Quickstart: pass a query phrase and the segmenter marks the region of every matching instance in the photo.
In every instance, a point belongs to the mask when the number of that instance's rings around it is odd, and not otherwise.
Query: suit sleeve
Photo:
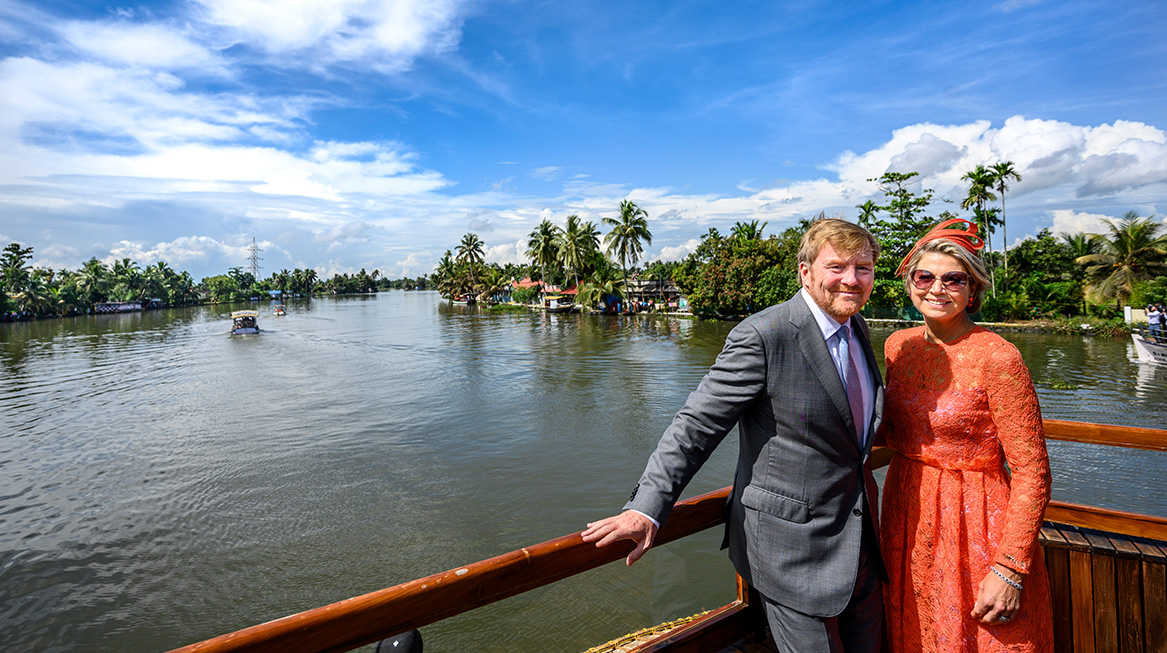
[[[662,436],[625,508],[639,511],[664,524],[672,507],[688,483],[737,422],[742,413],[766,391],[766,354],[763,340],[752,322],[743,322],[730,333],[722,351],[711,368]]]

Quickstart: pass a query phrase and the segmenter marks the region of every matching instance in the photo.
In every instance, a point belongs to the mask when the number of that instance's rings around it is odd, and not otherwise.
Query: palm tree
[[[484,244],[476,234],[468,233],[463,236],[461,243],[457,247],[456,261],[460,263],[468,263],[471,280],[471,287],[477,283],[477,277],[476,264],[483,260],[483,248]]]
[[[292,278],[292,274],[286,269],[281,269],[279,273],[273,275],[273,280],[277,286],[276,289],[283,293],[287,291],[289,287]]]
[[[873,201],[869,200],[864,203],[856,206],[860,211],[858,218],[858,224],[866,229],[870,229],[877,220],[876,214],[880,208]]]
[[[25,248],[14,242],[6,246],[0,259],[0,285],[10,295],[16,295],[23,291],[26,284],[29,280],[31,267],[27,264],[32,257],[33,247]]]
[[[1136,282],[1167,275],[1167,234],[1161,233],[1167,226],[1162,222],[1155,222],[1152,217],[1142,218],[1134,211],[1128,211],[1119,221],[1105,220],[1109,229],[1108,235],[1090,234],[1091,240],[1098,249],[1098,253],[1081,256],[1074,261],[1086,267],[1088,297],[1093,301],[1102,302],[1114,298],[1119,306],[1128,301]]]
[[[1013,161],[997,162],[992,166],[991,171],[995,184],[995,188],[1001,194],[1001,222],[1003,233],[1003,245],[1004,267],[1006,274],[1008,271],[1008,254],[1007,221],[1005,213],[1005,194],[1008,189],[1007,181],[1011,180],[1020,182],[1023,177],[1015,170]]]
[[[961,208],[966,210],[972,208],[974,212],[974,218],[980,227],[991,258],[992,253],[991,236],[996,223],[994,219],[993,212],[986,210],[985,206],[988,202],[995,201],[996,197],[992,191],[995,180],[993,173],[982,165],[978,165],[974,170],[965,174],[962,179],[970,182],[970,187],[967,197],[961,202]],[[993,284],[993,296],[996,297],[995,279],[991,265],[989,265],[990,279]]]
[[[624,283],[610,264],[598,266],[589,279],[585,281],[577,296],[577,302],[586,308],[593,308],[602,303],[609,296],[615,297],[617,301],[622,301],[625,297],[625,287]]]
[[[763,231],[768,223],[764,222],[759,223],[756,219],[747,223],[739,221],[734,226],[732,232],[731,237],[743,240],[761,240]]]
[[[42,315],[46,307],[51,304],[50,289],[46,284],[42,276],[31,273],[18,293],[10,293],[10,297],[17,302],[20,310],[35,315]]]
[[[602,233],[595,223],[591,221],[583,222],[583,224],[580,229],[579,238],[581,242],[583,265],[581,272],[586,275],[595,270],[595,260],[597,256],[603,257],[601,250],[601,241]]]
[[[556,244],[560,229],[545,218],[528,236],[528,250],[525,255],[531,259],[534,264],[540,266],[541,276],[540,292],[545,294],[544,289],[546,282],[546,266],[557,262],[558,256]]]
[[[127,301],[141,299],[144,289],[144,279],[140,268],[137,263],[128,258],[124,258],[119,261],[115,262],[112,268],[114,300]]]
[[[495,296],[502,292],[509,284],[509,279],[503,269],[494,264],[486,270],[483,276],[482,285],[482,289],[477,298],[478,302],[495,302]]]
[[[76,283],[83,304],[91,305],[108,299],[107,293],[109,270],[102,262],[94,257],[84,263],[77,276]]]
[[[1062,241],[1070,248],[1072,254],[1075,259],[1085,256],[1097,253],[1097,242],[1092,238],[1090,234],[1081,233],[1075,234],[1062,234]]]
[[[634,265],[639,259],[643,251],[641,241],[651,245],[652,235],[647,226],[647,213],[631,201],[625,199],[621,204],[619,218],[603,217],[603,223],[614,227],[604,238],[607,249],[621,264],[623,275],[623,288],[628,288],[627,269],[630,263]]]
[[[577,289],[579,285],[579,275],[585,264],[592,249],[589,245],[590,234],[586,233],[578,215],[573,214],[568,216],[565,228],[556,235],[556,247],[565,271],[572,273]]]
[[[446,250],[443,256],[438,262],[433,275],[433,279],[439,291],[443,296],[451,298],[455,296],[456,287],[457,267],[454,261],[450,250]]]

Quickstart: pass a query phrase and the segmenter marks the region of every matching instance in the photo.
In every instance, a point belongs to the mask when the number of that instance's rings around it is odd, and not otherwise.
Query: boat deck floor
[[[719,653],[781,653],[775,646],[767,633],[764,639],[761,638],[756,641],[752,638],[740,641],[729,647],[724,649]]]

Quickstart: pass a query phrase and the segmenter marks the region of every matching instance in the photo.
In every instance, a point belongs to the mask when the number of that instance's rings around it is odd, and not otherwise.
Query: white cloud
[[[262,184],[250,188],[256,193],[279,195],[293,195],[330,200],[340,200],[339,195],[333,187],[311,181],[311,175],[307,170],[283,170],[277,171]]]
[[[367,65],[387,70],[406,70],[415,57],[451,50],[460,38],[459,10],[462,3],[456,0],[198,0],[205,10],[204,17],[209,23],[226,28],[239,40],[274,55],[304,54],[304,62],[329,63],[340,62]]]
[[[701,239],[693,238],[678,246],[672,247],[663,247],[659,255],[650,261],[681,261],[694,251],[701,243]]]
[[[312,242],[328,244],[331,249],[344,244],[369,241],[373,226],[364,221],[358,220],[337,225],[331,229],[317,232],[312,238]]]
[[[393,262],[399,271],[397,276],[402,277],[415,277],[424,274],[428,275],[432,270],[436,259],[431,252],[412,252],[403,260]],[[395,275],[387,274],[391,278]]]
[[[996,130],[986,121],[957,125],[916,124],[895,131],[890,141],[862,155],[846,152],[826,168],[838,173],[840,194],[850,197],[871,194],[872,184],[864,180],[878,177],[887,171],[920,172],[919,186],[934,189],[938,196],[959,200],[968,186],[959,178],[978,165],[989,165],[1002,161],[1013,161],[1023,179],[1010,185],[1008,197],[1015,200],[1029,194],[1064,197],[1067,192],[1084,198],[1149,187],[1167,188],[1167,142],[1163,131],[1147,124],[1124,121],[1093,127],[1013,116]]]
[[[546,166],[533,169],[530,174],[530,176],[535,179],[547,181],[551,181],[559,177],[562,170],[562,168],[558,166]]]
[[[484,248],[484,260],[491,263],[497,263],[501,265],[511,264],[522,265],[529,263],[529,259],[525,255],[527,247],[525,238],[514,242],[497,245]]]
[[[108,62],[142,67],[172,69],[202,68],[207,69],[219,69],[224,65],[217,53],[190,40],[183,31],[162,24],[144,24],[124,22],[112,23],[71,21],[59,26],[61,36],[77,48]]]
[[[1113,220],[1112,216],[1097,214],[1081,213],[1070,210],[1055,210],[1050,212],[1052,219],[1051,232],[1055,235],[1072,235],[1082,233],[1106,233],[1107,225],[1104,220]]]
[[[149,264],[159,261],[164,261],[173,266],[218,255],[242,261],[246,258],[248,243],[243,245],[231,245],[206,236],[183,236],[168,242],[161,242],[151,245],[146,243],[123,240],[110,249],[110,255],[104,258],[103,262],[109,265],[124,258],[129,258],[141,264]],[[270,242],[259,243],[261,247],[269,246]]]

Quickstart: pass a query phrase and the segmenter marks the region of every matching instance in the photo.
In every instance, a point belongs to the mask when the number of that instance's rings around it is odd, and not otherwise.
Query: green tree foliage
[[[877,178],[868,180],[876,183],[886,200],[880,205],[874,205],[870,202],[860,205],[860,225],[867,227],[880,245],[880,255],[876,265],[875,282],[869,304],[876,307],[901,308],[908,305],[909,301],[901,279],[894,274],[899,264],[908,253],[915,242],[937,222],[952,216],[947,212],[942,212],[939,218],[932,218],[926,212],[933,202],[933,189],[921,189],[918,194],[910,188],[916,184],[917,172],[904,173],[888,172]],[[879,213],[885,213],[886,217],[881,218]]]
[[[734,226],[730,237],[748,240],[758,240],[762,239],[762,234],[768,223],[754,220],[748,222],[737,222]]]
[[[697,315],[742,315],[751,313],[786,300],[799,289],[796,260],[801,231],[797,228],[792,228],[775,237],[759,239],[741,234],[727,238],[721,236],[716,229],[710,229],[698,247],[676,271],[674,279],[679,290],[687,296],[691,310]]]
[[[577,302],[586,307],[599,309],[605,312],[614,310],[616,303],[626,299],[626,286],[620,269],[615,268],[602,254],[593,258],[595,266],[591,274],[583,284],[577,296]]]
[[[991,320],[1006,320],[1076,314],[1081,311],[1083,270],[1074,263],[1075,253],[1066,240],[1055,237],[1046,229],[1039,232],[1036,238],[1025,239],[1011,251],[1013,266],[1000,277],[1008,289],[995,299],[989,297],[982,309],[983,318]]]
[[[29,278],[31,268],[28,264],[32,257],[33,247],[25,248],[14,242],[6,246],[0,259],[0,282],[6,292],[14,294],[22,291]]]
[[[1108,234],[1090,234],[1098,252],[1082,256],[1075,261],[1085,267],[1087,280],[1087,298],[1100,304],[1113,299],[1120,305],[1129,301],[1136,283],[1167,274],[1167,234],[1161,233],[1167,228],[1162,221],[1154,221],[1153,217],[1141,218],[1136,211],[1128,211],[1120,220],[1104,220],[1108,226]]]
[[[1160,276],[1150,280],[1136,283],[1131,298],[1131,306],[1142,307],[1152,303],[1162,304],[1167,306],[1167,276]]]

